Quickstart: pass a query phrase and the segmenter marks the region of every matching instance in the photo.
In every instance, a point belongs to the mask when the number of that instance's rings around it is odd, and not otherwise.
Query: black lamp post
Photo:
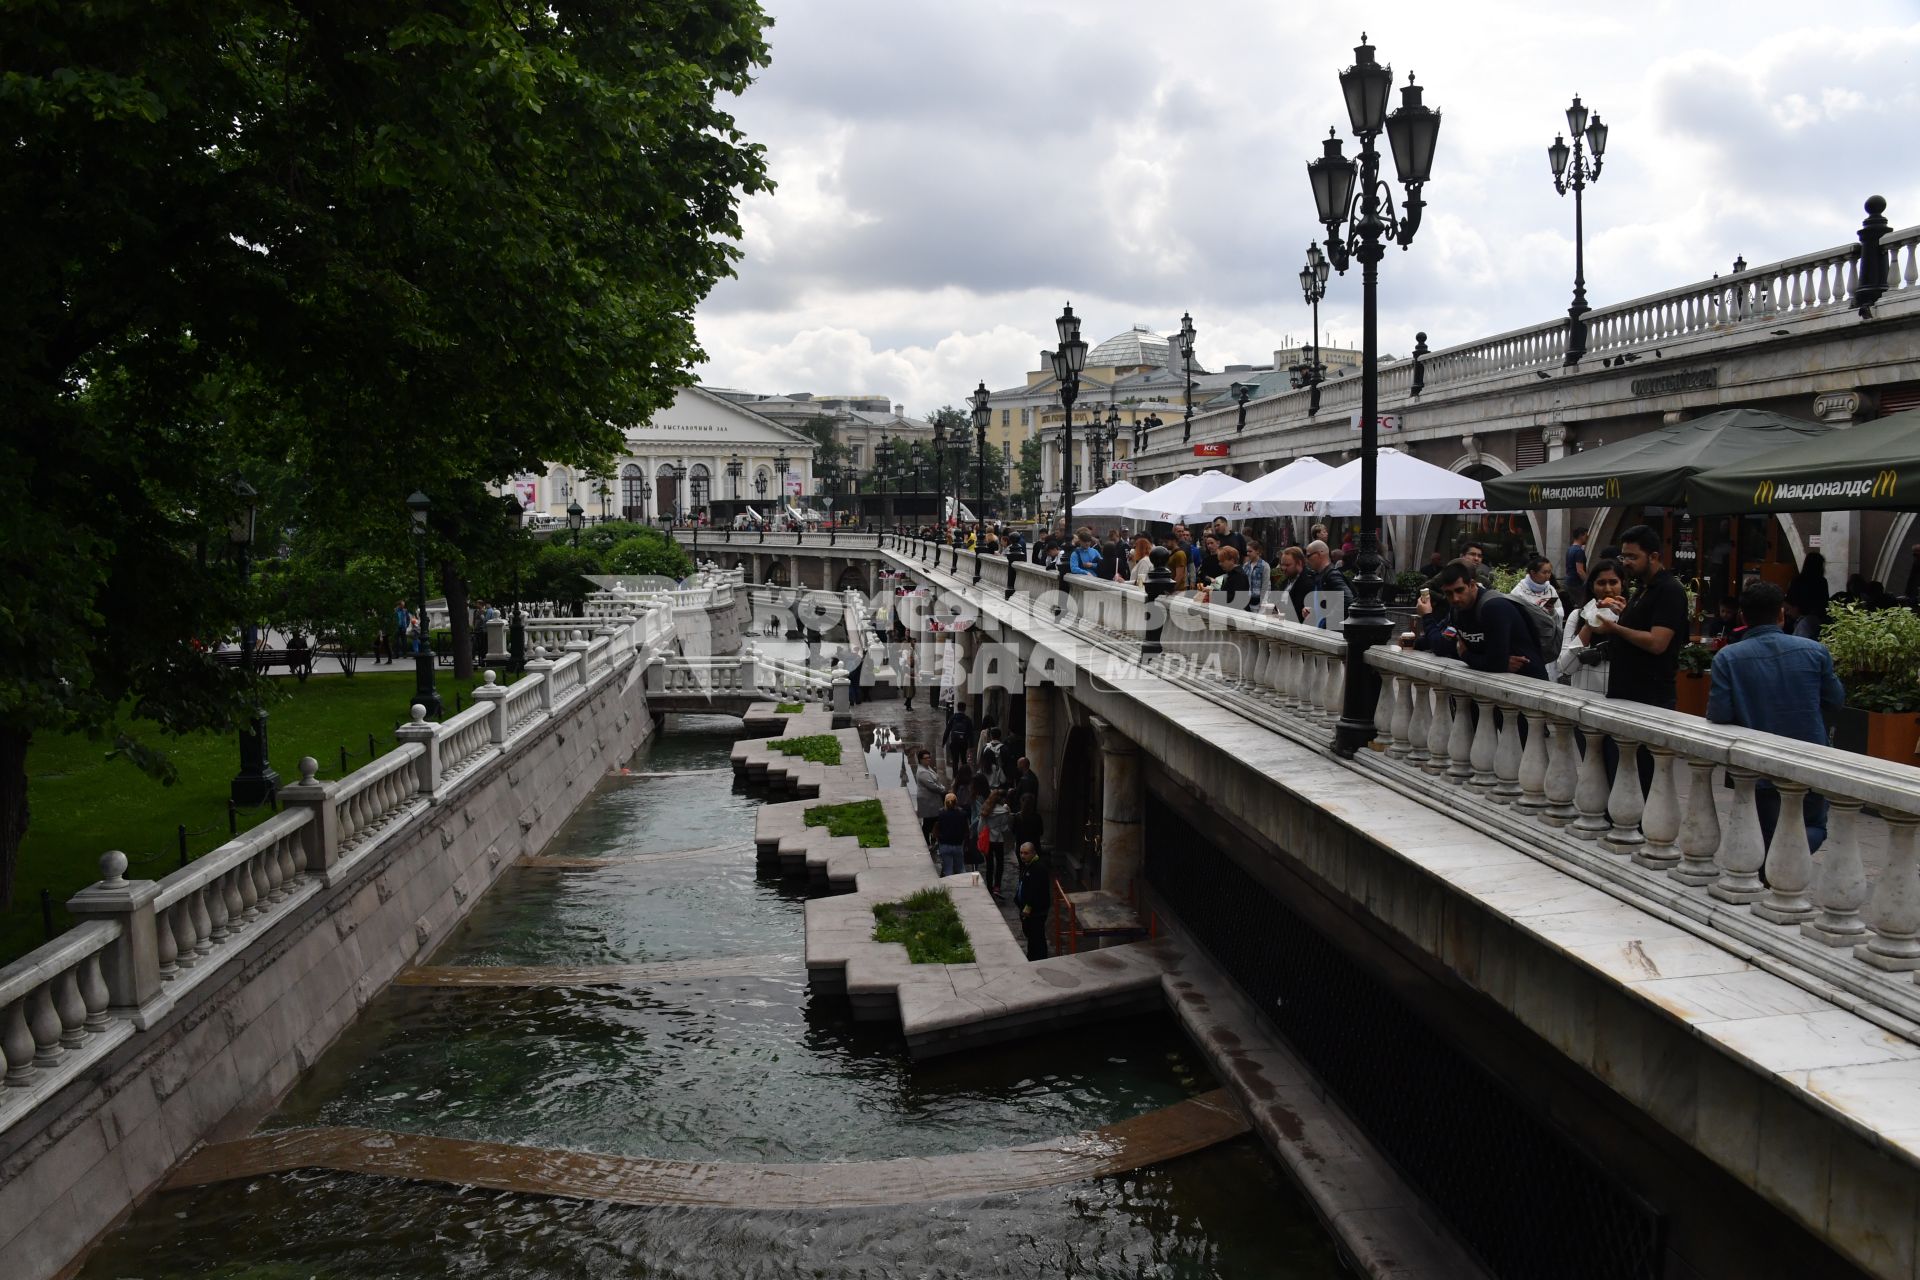
[[[1068,303],[1056,321],[1059,344],[1051,358],[1065,417],[1062,474],[1062,507],[1069,549],[1072,535],[1074,490],[1073,479],[1073,432],[1072,409],[1078,395],[1080,375],[1085,366],[1088,346],[1080,337],[1080,321]],[[1064,593],[1070,555],[1062,554],[1060,576]]]
[[[709,477],[703,474],[693,476],[690,481],[691,501],[693,519],[692,524],[693,531],[692,535],[693,557],[697,567],[698,561],[699,513],[706,503],[708,495]]]
[[[736,453],[730,456],[726,469],[730,482],[729,488],[732,501],[736,503],[740,500],[740,480],[744,470],[744,464],[740,455]]]
[[[1353,131],[1362,146],[1355,160],[1343,156],[1341,140],[1331,130],[1320,157],[1307,164],[1318,217],[1327,229],[1326,247],[1334,268],[1343,274],[1353,258],[1362,264],[1363,307],[1361,528],[1354,604],[1343,628],[1348,645],[1343,713],[1335,731],[1335,752],[1349,757],[1372,740],[1380,679],[1363,657],[1369,648],[1388,641],[1393,631],[1382,601],[1377,505],[1378,453],[1377,270],[1388,236],[1405,249],[1416,235],[1424,205],[1420,194],[1430,175],[1441,115],[1422,103],[1422,89],[1410,80],[1401,91],[1401,105],[1389,114],[1386,103],[1392,87],[1391,67],[1378,64],[1363,32],[1353,65],[1339,75]],[[1404,208],[1396,215],[1390,185],[1381,179],[1376,139],[1385,128],[1399,179],[1406,189]]]
[[[1254,390],[1254,384],[1236,382],[1231,385],[1231,395],[1237,406],[1236,434],[1245,430],[1247,405]]]
[[[417,490],[405,500],[411,514],[416,552],[418,611],[418,636],[415,649],[416,690],[412,701],[424,707],[427,720],[436,721],[442,717],[443,707],[435,686],[434,657],[430,645],[427,607],[426,562],[430,501],[425,493]],[[577,502],[570,507],[569,522],[578,520],[579,508]],[[579,527],[575,524],[575,538]]]
[[[1597,180],[1601,173],[1608,130],[1596,112],[1589,122],[1588,111],[1576,94],[1566,112],[1568,128],[1573,140],[1570,148],[1562,135],[1557,135],[1548,152],[1556,191],[1563,196],[1571,189],[1575,197],[1576,225],[1576,272],[1569,320],[1565,366],[1575,366],[1586,351],[1586,328],[1584,317],[1589,310],[1584,283],[1583,216],[1582,194],[1585,186]]]
[[[267,801],[279,789],[280,778],[269,762],[266,712],[256,704],[248,727],[238,733],[240,766],[230,785],[230,798],[236,806],[255,807]],[[251,551],[256,531],[258,493],[243,479],[236,479],[232,489],[239,506],[229,528],[230,540],[237,552],[246,613],[242,631],[242,669],[252,673],[258,639],[251,602],[246,597],[251,578]]]
[[[985,520],[984,481],[987,446],[987,433],[991,420],[990,395],[982,379],[971,399],[976,455],[976,516],[974,582],[978,584],[981,580],[981,558],[985,549]]]
[[[686,506],[685,492],[683,486],[688,474],[688,469],[683,463],[670,464],[669,475],[673,482],[673,498],[674,502],[673,523],[677,524],[685,518]]]
[[[946,525],[944,478],[944,466],[948,443],[944,422],[935,418],[932,450],[935,468],[936,522],[936,539],[944,537]]]
[[[916,514],[921,496],[923,463],[923,443],[916,439],[911,445],[909,452],[911,463],[913,494],[912,508]]]
[[[1177,336],[1184,369],[1183,392],[1184,414],[1182,443],[1190,442],[1192,410],[1192,391],[1195,385],[1192,380],[1192,359],[1197,335],[1190,314],[1183,313],[1182,324]]]
[[[1317,244],[1310,243],[1307,249],[1306,263],[1298,275],[1304,299],[1312,308],[1312,344],[1308,359],[1293,368],[1292,386],[1296,388],[1310,388],[1309,415],[1318,414],[1320,390],[1325,378],[1325,366],[1321,359],[1318,344],[1318,306],[1325,296],[1327,280],[1331,264]]]
[[[1096,479],[1098,486],[1102,489],[1112,482],[1114,472],[1117,468],[1117,442],[1122,420],[1117,408],[1111,405],[1104,423],[1103,440],[1104,465]]]
[[[788,454],[783,449],[774,457],[774,465],[778,474],[779,489],[775,501],[784,508],[786,504],[788,491],[787,475],[791,460]]]
[[[572,535],[572,546],[577,549],[579,545],[579,536],[585,520],[584,510],[576,499],[571,501],[567,509],[567,523]]]
[[[883,431],[881,441],[875,449],[875,477],[878,484],[880,505],[880,522],[883,529],[891,527],[887,502],[887,481],[895,451],[895,447],[889,436]]]
[[[604,477],[597,479],[597,488],[600,506],[600,519],[604,524],[610,517],[611,498],[609,481]]]

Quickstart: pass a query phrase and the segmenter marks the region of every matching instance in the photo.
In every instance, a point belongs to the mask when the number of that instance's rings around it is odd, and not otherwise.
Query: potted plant
[[[1920,763],[1915,747],[1920,744],[1920,616],[1903,607],[1874,610],[1849,602],[1832,605],[1829,622],[1821,629],[1821,639],[1830,652],[1846,692],[1846,703],[1835,722],[1835,746],[1876,757],[1908,764]]]
[[[1402,570],[1383,586],[1383,603],[1393,606],[1405,603],[1416,596],[1419,589],[1427,580],[1426,576],[1416,570]]]
[[[1711,685],[1710,670],[1716,646],[1697,642],[1684,645],[1677,655],[1678,673],[1676,684],[1676,710],[1689,714],[1704,717]]]

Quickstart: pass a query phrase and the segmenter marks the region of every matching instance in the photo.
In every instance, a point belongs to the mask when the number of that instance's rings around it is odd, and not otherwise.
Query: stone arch
[[[1465,535],[1459,526],[1459,517],[1451,516],[1422,516],[1413,543],[1413,559],[1408,562],[1408,568],[1424,563],[1429,551],[1438,550],[1450,553],[1452,548],[1439,546],[1443,536],[1450,528]],[[1448,465],[1448,470],[1482,480],[1512,473],[1516,469],[1499,458],[1483,453],[1475,452],[1461,455]],[[1543,529],[1539,512],[1525,512],[1527,548],[1544,551]]]
[[[1055,779],[1055,806],[1050,818],[1050,838],[1054,850],[1081,853],[1096,853],[1101,809],[1101,769],[1097,743],[1093,729],[1082,717],[1075,717],[1079,722],[1067,727],[1063,718],[1060,724],[1067,729],[1059,750],[1059,762]]]

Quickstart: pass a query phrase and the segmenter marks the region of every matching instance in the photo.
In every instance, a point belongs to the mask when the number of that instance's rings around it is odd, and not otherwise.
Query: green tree
[[[1016,469],[1020,479],[1020,502],[1030,516],[1036,509],[1035,504],[1042,489],[1041,471],[1042,467],[1042,447],[1038,435],[1034,433],[1021,441]]]
[[[231,631],[243,612],[234,565],[222,552],[235,472],[284,471],[295,499],[283,522],[411,560],[404,497],[418,487],[435,501],[431,555],[451,604],[480,565],[470,538],[488,536],[490,483],[550,462],[603,468],[621,445],[620,428],[667,404],[699,357],[692,310],[738,257],[738,199],[768,187],[763,157],[718,103],[766,63],[765,17],[751,0],[558,0],[543,6],[352,1],[308,7],[263,0],[0,1],[0,325],[0,486],[0,904],[10,899],[14,859],[28,820],[24,756],[35,732],[77,730],[114,737],[129,708],[172,732],[238,722],[253,702],[243,675],[217,667],[193,644]],[[161,776],[167,762],[149,743],[120,745]]]
[[[669,537],[657,530],[642,530],[614,545],[603,558],[604,573],[627,576],[642,575],[661,576],[677,580],[691,574],[695,567],[690,557]]]

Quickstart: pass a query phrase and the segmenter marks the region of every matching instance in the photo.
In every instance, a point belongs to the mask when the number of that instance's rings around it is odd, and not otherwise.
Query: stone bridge
[[[1454,664],[1384,648],[1364,655],[1383,683],[1372,749],[1342,760],[1329,749],[1349,655],[1340,636],[1178,598],[1151,614],[1137,590],[1080,578],[1063,585],[1039,569],[883,534],[875,555],[964,611],[967,686],[975,711],[994,716],[1034,762],[1056,847],[1111,893],[1179,918],[1268,1013],[1332,1094],[1471,1243],[1518,1220],[1579,1213],[1652,1259],[1642,1274],[1915,1276],[1920,1201],[1920,771],[1534,682],[1480,676]],[[1816,859],[1790,800],[1811,787],[1832,800],[1832,827]],[[1790,799],[1770,849],[1762,844],[1753,794],[1764,778]],[[1612,752],[1652,762],[1652,787],[1643,795],[1635,769],[1606,770]]]

